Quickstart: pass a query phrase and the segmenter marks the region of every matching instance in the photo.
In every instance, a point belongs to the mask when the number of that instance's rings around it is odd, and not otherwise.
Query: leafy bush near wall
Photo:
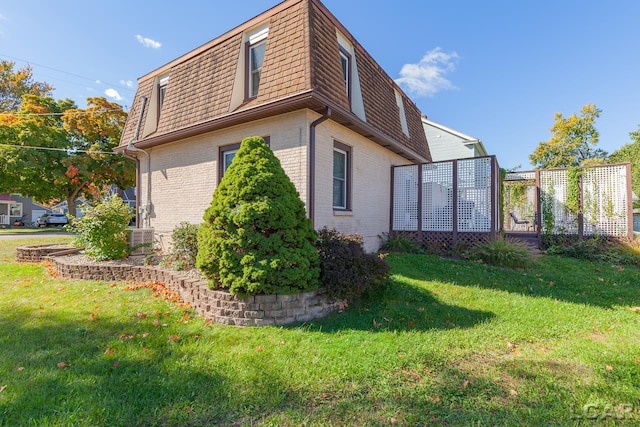
[[[74,241],[74,246],[83,248],[86,255],[99,261],[126,258],[130,253],[127,236],[127,227],[132,214],[131,209],[118,195],[113,195],[92,207],[87,207],[84,212],[84,216],[80,218],[73,218],[67,229],[77,234]]]
[[[325,227],[318,232],[317,246],[320,258],[320,279],[322,284],[328,291],[331,301],[344,300],[351,302],[367,294],[374,294],[383,290],[386,286],[390,268],[386,260],[380,255],[365,252],[362,245],[362,236],[355,234],[342,234],[333,229]]]
[[[416,240],[410,237],[400,234],[383,233],[382,238],[382,243],[379,252],[384,253],[410,253],[417,254],[425,252],[420,246]]]
[[[197,238],[199,225],[184,221],[175,227],[172,233],[172,246],[171,251],[163,261],[164,265],[170,266],[178,270],[183,270],[195,267],[198,250],[198,242]]]
[[[319,263],[315,242],[317,237],[295,187],[283,170],[278,160],[261,137],[251,137],[243,140],[234,159],[214,193],[212,203],[205,213],[204,221],[198,232],[198,252],[196,265],[209,280],[209,286],[228,289],[231,293],[241,296],[260,294],[293,293],[315,289],[318,285]]]
[[[502,267],[511,268],[528,268],[534,265],[536,260],[534,255],[524,242],[516,239],[500,237],[490,241],[477,244],[467,253],[467,257],[472,260],[480,261],[486,264]]]

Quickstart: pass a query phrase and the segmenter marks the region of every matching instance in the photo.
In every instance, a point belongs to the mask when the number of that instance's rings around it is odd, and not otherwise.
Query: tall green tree
[[[44,97],[51,95],[53,87],[45,82],[34,81],[33,78],[32,68],[28,65],[19,69],[15,69],[15,62],[4,60],[0,60],[0,112],[16,112],[20,107],[24,95],[32,95]]]
[[[314,245],[317,237],[295,187],[282,168],[278,160],[261,137],[244,138],[233,161],[213,195],[213,201],[204,216],[204,222],[198,232],[198,243],[197,266],[209,280],[212,287],[222,287],[237,295],[292,293],[313,289],[318,286],[319,268],[318,253]]]
[[[600,116],[601,112],[594,104],[587,104],[582,109],[580,115],[573,114],[566,118],[560,113],[554,114],[554,124],[551,129],[552,137],[547,141],[540,142],[534,151],[529,157],[533,165],[538,168],[550,168],[580,166],[603,163],[607,153],[596,147],[599,141],[599,133],[595,126],[596,119]]]
[[[637,196],[640,196],[640,125],[638,125],[638,129],[629,133],[632,142],[626,144],[616,150],[609,156],[608,161],[610,163],[616,163],[629,162],[631,165],[631,171],[632,189]],[[640,200],[634,203],[635,207],[640,207]]]
[[[110,184],[115,184],[123,188],[134,184],[135,167],[132,161],[114,153],[112,149],[117,146],[126,117],[122,107],[103,98],[87,98],[87,109],[80,109],[70,100],[56,101],[52,98],[26,94],[16,115],[0,115],[0,156],[5,160],[0,166],[0,192],[16,192],[44,203],[67,200],[70,215],[75,216],[75,200],[81,196],[98,196],[102,188]]]

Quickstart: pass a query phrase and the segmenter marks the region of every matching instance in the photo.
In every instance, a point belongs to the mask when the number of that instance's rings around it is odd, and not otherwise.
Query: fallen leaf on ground
[[[173,342],[177,342],[179,340],[179,336],[177,335],[171,335],[169,338],[170,341]]]
[[[437,397],[431,397],[430,400],[434,403],[436,403],[440,401],[441,400],[440,396],[435,396]]]
[[[265,349],[261,346],[258,346],[256,349],[256,351],[261,352]]]
[[[7,385],[4,385],[0,387],[0,393],[2,393],[7,387]]]
[[[143,319],[147,317],[147,314],[139,311],[136,313],[136,317]]]
[[[512,396],[517,396],[518,394],[516,390],[512,389],[510,391],[509,389],[509,394]]]
[[[462,385],[463,388],[467,388],[469,384],[470,383],[468,379],[465,379]]]
[[[105,350],[105,354],[108,355],[113,355],[115,352],[113,348],[108,348]]]
[[[605,368],[608,371],[613,371],[614,369],[612,365],[606,365]]]
[[[24,371],[25,368],[23,367],[19,367],[15,370],[18,372],[20,372]]]
[[[66,369],[68,366],[69,365],[65,362],[58,362],[56,366],[60,369]]]

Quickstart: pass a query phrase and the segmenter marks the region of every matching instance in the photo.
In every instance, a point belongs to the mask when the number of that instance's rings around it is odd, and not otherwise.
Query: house
[[[0,226],[6,226],[11,225],[16,221],[28,221],[32,214],[32,203],[31,199],[23,197],[17,194],[8,194],[0,194]]]
[[[315,228],[334,227],[342,232],[362,234],[366,250],[378,249],[381,233],[389,231],[391,203],[391,166],[431,161],[419,110],[351,34],[319,0],[287,0],[169,63],[139,78],[138,88],[118,150],[137,161],[138,228],[152,228],[162,245],[168,242],[173,228],[181,222],[200,223],[213,194],[242,139],[257,135],[265,138],[296,187]]]
[[[481,140],[450,128],[429,119],[423,115],[422,122],[433,162],[457,159],[488,156],[487,152]]]
[[[69,214],[69,208],[68,203],[65,199],[55,204],[51,207],[51,211],[57,213]],[[82,197],[75,200],[74,202],[76,210],[76,217],[79,218],[84,216],[83,209],[88,204],[86,200]]]

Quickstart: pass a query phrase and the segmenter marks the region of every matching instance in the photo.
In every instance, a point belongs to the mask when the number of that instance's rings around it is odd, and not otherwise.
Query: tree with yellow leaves
[[[600,115],[602,111],[593,104],[588,104],[583,107],[579,116],[574,113],[566,119],[560,112],[554,115],[555,122],[551,129],[552,137],[547,141],[540,142],[534,151],[529,157],[533,165],[538,168],[576,167],[604,163],[607,153],[596,147],[599,140],[599,133],[595,126],[595,121]]]

